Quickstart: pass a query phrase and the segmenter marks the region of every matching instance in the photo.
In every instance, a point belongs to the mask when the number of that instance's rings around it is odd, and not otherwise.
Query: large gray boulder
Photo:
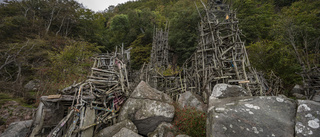
[[[237,97],[221,99],[210,99],[209,101],[211,105],[208,110],[207,119],[207,137],[237,137],[235,136],[244,137],[274,137],[272,136],[281,137],[294,137],[294,125],[296,105],[294,101],[290,99],[281,97],[266,97],[262,96],[260,97]]]
[[[123,105],[119,114],[118,120],[121,121],[125,119],[130,119],[136,125],[138,129],[138,133],[146,136],[149,133],[153,131],[163,122],[170,122],[173,120],[174,112],[174,106],[172,105],[173,101],[169,96],[157,90],[152,88],[146,83],[142,80],[133,92],[129,98]]]
[[[183,108],[186,107],[193,107],[200,111],[206,111],[206,107],[205,105],[200,98],[195,95],[191,92],[190,91],[186,91],[186,92],[181,94],[178,100],[179,107]]]
[[[1,134],[1,137],[23,137],[27,136],[28,132],[29,132],[32,125],[33,120],[26,120],[28,121],[23,121],[11,123],[7,129]]]
[[[212,102],[216,99],[220,99],[232,97],[250,96],[251,96],[250,92],[247,91],[247,90],[240,86],[236,85],[232,85],[221,83],[223,84],[216,84],[213,89],[210,96],[209,97],[208,109],[209,108],[213,106]]]
[[[173,133],[175,129],[173,125],[172,124],[163,122],[164,123],[162,123],[154,130],[155,131],[150,133],[149,132],[148,137],[174,137],[174,133]]]
[[[251,96],[250,92],[249,92],[245,89],[242,87],[237,85],[221,84],[216,84],[213,89],[211,93],[210,98],[216,98],[218,99],[230,97],[249,96]]]
[[[320,111],[320,103],[308,100],[298,100],[298,105],[296,117],[296,122],[295,129],[296,137],[306,137],[304,136],[311,137],[319,137],[320,135]]]
[[[128,129],[133,132],[137,133],[138,131],[136,127],[133,122],[127,119],[125,120],[124,120],[116,124],[105,128],[98,132],[99,133],[94,136],[99,137],[111,137],[120,131],[120,129],[124,128]]]
[[[113,136],[111,137],[143,137],[141,136],[135,132],[134,132],[131,130],[124,127],[125,128],[123,128],[117,133]]]

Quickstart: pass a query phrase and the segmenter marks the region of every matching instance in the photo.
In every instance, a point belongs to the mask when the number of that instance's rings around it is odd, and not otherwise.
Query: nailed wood
[[[59,98],[48,98],[48,96],[43,96],[41,97],[41,101],[49,102],[53,102],[66,101],[72,101],[76,98],[74,96],[70,95],[61,95],[61,97]],[[82,99],[85,100],[94,100],[95,98],[94,96],[86,95],[88,96],[83,96]]]
[[[62,95],[60,94],[56,95],[50,95],[46,98],[49,99],[58,99],[62,97]]]
[[[55,128],[50,132],[49,136],[92,136],[95,126],[102,126],[99,124],[106,124],[103,126],[109,126],[115,123],[118,111],[121,105],[130,93],[129,88],[129,83],[126,64],[129,63],[130,50],[124,50],[122,47],[111,53],[98,55],[94,57],[94,62],[91,73],[85,81],[68,87],[62,90],[62,95],[41,96],[41,101],[47,106],[51,106],[56,110],[61,108],[54,108],[61,105],[65,112],[70,111],[67,116],[63,118]],[[43,130],[40,126],[39,130]],[[64,109],[69,108],[71,109]]]
[[[84,122],[82,126],[80,127],[82,128],[86,127],[90,125],[94,124],[95,121],[94,121],[96,118],[95,114],[95,110],[90,108],[91,107],[86,107],[84,119]],[[84,137],[91,137],[93,136],[93,132],[94,128],[92,127],[91,127],[87,129],[82,132],[81,136]]]

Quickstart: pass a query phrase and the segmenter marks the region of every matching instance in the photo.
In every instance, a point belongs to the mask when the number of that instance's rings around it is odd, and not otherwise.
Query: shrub
[[[194,107],[187,108],[189,107],[182,108],[176,107],[174,121],[173,120],[173,125],[183,133],[193,137],[198,137],[205,136],[206,134],[206,114],[207,113],[196,110]]]
[[[54,94],[60,89],[62,89],[74,83],[77,83],[86,79],[93,62],[90,58],[96,53],[99,53],[99,47],[93,44],[81,41],[68,41],[62,50],[54,52],[49,52],[49,57],[50,65],[38,69],[37,77],[42,81],[41,86],[39,90],[42,92],[36,95],[40,96],[50,94]]]
[[[173,66],[169,65],[168,66],[167,68],[162,67],[156,68],[158,72],[159,72],[165,76],[171,76],[179,74],[180,71],[181,73],[181,70],[179,66],[178,65],[175,69]]]

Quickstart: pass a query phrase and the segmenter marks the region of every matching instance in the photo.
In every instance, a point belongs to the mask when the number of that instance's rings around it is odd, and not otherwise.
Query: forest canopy
[[[123,45],[127,48],[132,48],[132,69],[139,69],[144,62],[148,62],[152,45],[152,36],[155,28],[163,28],[169,24],[169,44],[178,60],[177,64],[182,65],[185,60],[190,57],[197,47],[198,41],[198,24],[200,20],[199,13],[203,14],[203,7],[200,0],[145,0],[129,1],[125,3],[108,7],[103,12],[95,12],[72,0],[25,0],[7,2],[0,5],[0,82],[9,86],[3,87],[2,91],[10,92],[14,90],[16,95],[24,95],[28,93],[21,91],[24,84],[33,79],[38,79],[42,82],[42,86],[37,94],[41,95],[51,93],[70,84],[84,79],[91,65],[90,57],[94,54],[102,52],[111,52],[118,46]],[[301,78],[298,74],[302,69],[301,62],[306,63],[308,68],[319,64],[320,12],[320,0],[226,0],[236,12],[242,31],[242,38],[245,42],[252,65],[259,71],[267,75],[273,72],[283,80],[286,88],[290,89],[293,85],[301,82]],[[300,62],[296,55],[301,55]]]

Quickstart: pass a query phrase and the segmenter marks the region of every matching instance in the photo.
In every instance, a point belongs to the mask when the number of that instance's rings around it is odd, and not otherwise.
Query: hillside
[[[278,97],[272,97],[272,102],[284,107],[283,100],[290,108],[291,114],[301,111],[294,106],[304,105],[304,101],[297,101],[293,99],[319,99],[320,37],[320,1],[316,0],[227,0],[223,1],[215,0],[202,1],[198,0],[143,0],[131,1],[115,6],[111,6],[102,12],[94,12],[73,0],[27,0],[5,2],[0,5],[0,85],[0,91],[4,99],[1,104],[2,112],[7,116],[0,119],[2,125],[7,124],[20,119],[7,117],[12,113],[12,106],[19,104],[37,106],[41,102],[47,101],[52,103],[51,96],[45,96],[59,93],[64,95],[54,95],[52,99],[69,99],[77,102],[70,115],[80,110],[86,113],[93,113],[92,108],[101,113],[98,118],[108,118],[104,126],[116,124],[116,118],[124,101],[130,98],[130,94],[141,80],[143,87],[148,87],[145,94],[153,87],[167,94],[176,102],[183,93],[196,94],[194,98],[201,97],[199,101],[204,103],[200,110],[206,110],[205,105],[210,105],[210,100],[220,106],[219,100],[212,100],[214,86],[219,83],[225,83],[239,85],[246,89],[246,96],[280,96],[280,102]],[[176,107],[171,106],[172,102],[162,98],[164,94],[156,100],[170,106],[170,120],[173,120]],[[245,97],[264,102],[268,102],[269,97]],[[205,112],[201,113],[191,111],[201,119],[203,124]],[[20,107],[28,112],[28,116],[22,120],[30,119],[32,109]],[[221,109],[209,108],[210,114],[220,113]],[[150,131],[145,131],[138,126],[139,134],[146,135]],[[253,108],[240,102],[239,111],[244,107]],[[133,100],[138,99],[145,101],[144,97],[139,94]],[[69,109],[70,101],[63,105],[65,110]],[[140,104],[136,101],[131,101],[145,107],[150,103]],[[282,113],[283,119],[287,118],[287,113]],[[87,99],[81,96],[91,93]],[[62,118],[67,114],[65,112],[58,116]],[[139,121],[132,119],[135,124],[140,125]],[[35,128],[35,133],[40,133],[40,129]],[[296,116],[290,115],[290,122]],[[291,99],[286,98],[281,95],[288,95]],[[230,97],[239,97],[231,93]],[[19,114],[11,116],[23,117]],[[270,113],[259,112],[262,115]],[[92,103],[98,104],[93,108]],[[90,100],[93,95],[95,100]],[[231,89],[225,92],[233,92]],[[221,132],[213,130],[209,132]],[[205,131],[198,133],[203,135]],[[290,123],[289,128],[294,124]]]
[[[131,48],[131,66],[133,70],[140,68],[144,62],[149,62],[154,28],[163,28],[169,24],[169,44],[175,61],[175,65],[181,66],[184,62],[195,51],[198,44],[198,25],[200,18],[196,5],[201,15],[204,11],[201,1],[195,0],[140,0],[126,3],[111,7],[104,11],[96,13],[84,7],[75,1],[60,1],[50,0],[46,1],[32,0],[18,2],[13,1],[0,5],[0,39],[1,43],[0,52],[0,81],[2,85],[1,91],[28,98],[37,98],[43,95],[55,93],[70,84],[79,82],[86,78],[89,69],[92,64],[90,57],[97,53],[114,51],[115,47],[123,44],[126,49]],[[230,0],[225,2],[230,4],[232,9],[236,11],[242,31],[242,38],[245,42],[252,65],[268,79],[273,73],[280,78],[284,87],[283,94],[287,94],[295,84],[301,84],[301,77],[297,74],[304,70],[308,70],[315,66],[319,66],[320,9],[319,11],[320,1],[309,0],[305,1],[299,0]],[[23,86],[31,80],[39,80],[41,84],[34,90],[27,91]]]

